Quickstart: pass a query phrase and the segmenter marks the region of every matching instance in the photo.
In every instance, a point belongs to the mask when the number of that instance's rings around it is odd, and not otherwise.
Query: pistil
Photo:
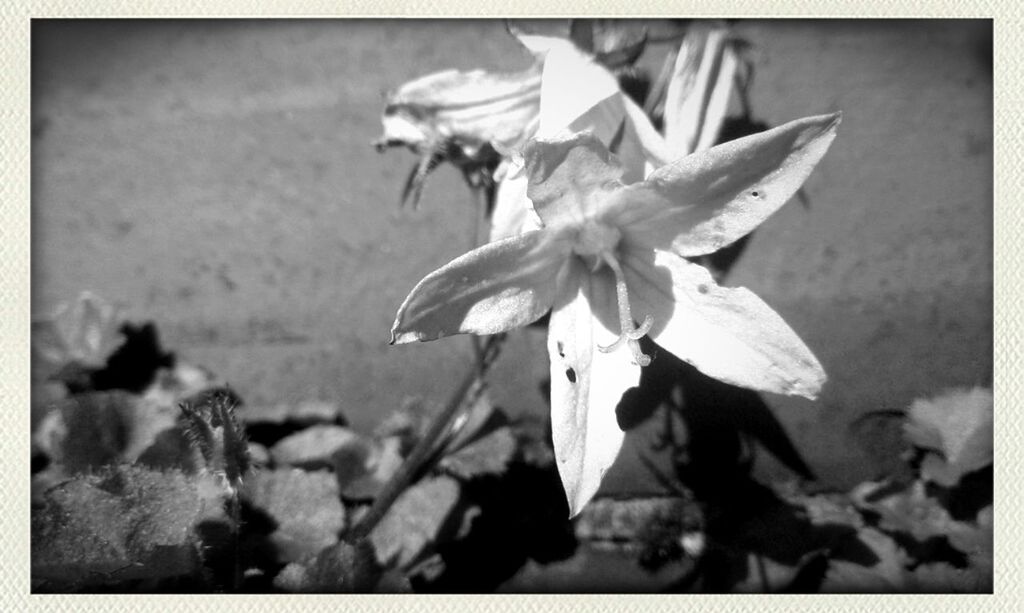
[[[640,325],[636,326],[632,316],[627,287],[621,266],[613,255],[607,251],[602,251],[601,258],[613,271],[616,283],[616,291],[620,323],[620,336],[615,342],[608,346],[598,346],[599,350],[606,353],[616,350],[624,343],[628,345],[633,354],[635,362],[642,367],[650,364],[651,358],[642,352],[638,340],[648,333],[653,323],[651,315],[646,316]]]

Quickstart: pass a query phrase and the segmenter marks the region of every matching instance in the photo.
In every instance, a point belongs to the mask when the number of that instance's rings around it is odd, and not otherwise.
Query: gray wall
[[[368,144],[379,132],[382,92],[415,76],[443,68],[519,68],[529,61],[498,22],[291,21],[283,22],[36,22],[33,35],[32,307],[38,315],[87,288],[128,307],[133,318],[156,320],[166,346],[222,375],[252,404],[335,399],[357,428],[367,429],[410,394],[441,402],[470,361],[468,339],[454,338],[416,346],[388,347],[388,331],[397,306],[418,279],[466,249],[472,220],[471,201],[456,172],[446,167],[431,178],[419,211],[398,210],[398,194],[413,157],[396,151],[379,157]],[[912,399],[958,385],[992,384],[992,120],[991,29],[990,22],[743,22],[738,29],[751,42],[758,71],[752,98],[757,116],[773,124],[841,108],[845,117],[834,146],[806,185],[810,207],[790,203],[758,230],[728,282],[753,289],[784,316],[817,354],[831,377],[819,402],[770,396],[769,403],[810,463],[827,482],[844,485],[871,475],[872,464],[848,433],[850,420],[868,411],[906,406]],[[494,375],[496,400],[513,413],[544,411],[545,403],[536,386],[547,370],[542,333],[515,333]],[[769,461],[761,470],[785,475]]]

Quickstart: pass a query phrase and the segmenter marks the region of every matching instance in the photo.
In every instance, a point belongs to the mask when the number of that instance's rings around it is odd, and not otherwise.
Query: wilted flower
[[[540,67],[535,65],[524,71],[515,73],[492,73],[481,70],[467,71],[448,70],[428,75],[407,83],[389,94],[383,117],[384,135],[374,143],[379,152],[389,147],[405,146],[422,157],[410,176],[403,191],[403,203],[411,196],[414,206],[418,201],[424,178],[442,161],[450,161],[462,171],[468,183],[474,187],[486,185],[492,180],[491,175],[502,158],[512,149],[522,144],[534,132],[538,114],[540,91]]]
[[[551,398],[553,433],[557,463],[573,516],[591,499],[621,446],[623,435],[617,424],[615,408],[625,390],[638,384],[641,366],[650,363],[637,341],[644,335],[708,375],[737,386],[814,398],[824,381],[824,372],[812,353],[778,315],[747,289],[718,287],[707,270],[684,259],[717,250],[750,232],[794,194],[829,147],[840,119],[838,114],[805,118],[683,158],[660,168],[643,181],[631,183],[623,166],[592,133],[574,134],[529,143],[524,153],[528,193],[542,228],[479,247],[423,278],[399,308],[392,330],[392,343],[429,340],[456,333],[494,334],[529,324],[551,310],[547,348],[551,359]]]
[[[471,188],[492,187],[505,176],[504,162],[528,140],[538,134],[541,114],[542,72],[547,70],[548,96],[560,105],[565,99],[559,92],[570,91],[572,98],[587,106],[572,105],[575,112],[563,114],[556,129],[564,129],[593,105],[608,97],[607,82],[618,85],[606,67],[621,68],[631,65],[643,51],[646,41],[645,32],[610,23],[587,20],[573,20],[569,39],[510,31],[534,56],[534,64],[521,72],[499,73],[482,70],[465,71],[447,70],[427,75],[406,83],[388,94],[382,121],[384,134],[374,143],[379,152],[391,147],[406,147],[421,157],[409,177],[403,191],[402,201],[418,202],[424,179],[440,162],[449,161],[460,169]],[[590,83],[595,67],[599,67],[600,75],[595,84]],[[559,66],[552,73],[547,58]],[[597,90],[602,92],[597,98],[590,94]]]

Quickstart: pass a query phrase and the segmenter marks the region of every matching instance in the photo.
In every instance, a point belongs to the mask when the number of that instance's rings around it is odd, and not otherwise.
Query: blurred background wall
[[[389,326],[402,299],[421,277],[469,247],[473,202],[456,171],[444,166],[430,178],[419,211],[399,210],[400,187],[415,158],[400,151],[377,156],[369,144],[379,134],[383,92],[421,74],[447,68],[519,69],[531,61],[498,21],[293,21],[33,22],[32,179],[32,310],[40,316],[86,289],[125,306],[134,321],[155,320],[164,346],[222,376],[251,404],[292,403],[316,398],[337,402],[354,427],[367,430],[411,394],[441,403],[471,361],[465,337],[403,347],[387,346]],[[879,441],[891,433],[852,428],[859,416],[904,406],[953,386],[991,385],[993,336],[993,143],[991,22],[951,21],[739,21],[736,32],[749,41],[757,69],[752,98],[755,117],[774,125],[805,115],[844,111],[838,139],[805,186],[809,206],[791,202],[758,230],[727,281],[750,288],[781,313],[819,357],[831,379],[817,402],[766,395],[766,401],[823,483],[843,487],[880,471]],[[495,401],[514,415],[547,411],[539,383],[548,374],[542,332],[514,333],[493,376]],[[769,477],[789,474],[769,460],[758,466]]]

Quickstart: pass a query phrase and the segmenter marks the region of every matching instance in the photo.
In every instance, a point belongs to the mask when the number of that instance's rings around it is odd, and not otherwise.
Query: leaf
[[[361,435],[344,427],[331,425],[315,425],[281,439],[269,450],[274,463],[294,466],[312,470],[320,468],[333,467],[334,463],[333,455],[345,446],[362,440]]]
[[[366,541],[360,541],[354,545],[344,542],[339,542],[320,551],[310,563],[302,564],[295,562],[288,564],[277,576],[274,581],[274,586],[280,589],[292,592],[323,593],[351,593],[372,591],[381,577],[382,569],[377,565],[372,548]]]
[[[858,539],[870,548],[877,558],[877,563],[867,566],[841,560],[832,560],[821,588],[822,593],[887,593],[908,591],[905,570],[907,559],[906,555],[889,536],[873,528],[864,528],[858,531]]]
[[[342,417],[341,411],[337,403],[327,401],[311,400],[297,403],[286,403],[255,405],[246,405],[237,412],[239,417],[246,425],[259,424],[273,424],[278,425],[289,423],[311,425],[320,423],[327,424],[338,422]]]
[[[71,363],[76,363],[85,367],[98,368],[103,366],[110,355],[125,340],[119,331],[122,320],[122,310],[90,292],[81,293],[73,302],[60,304],[51,316],[32,322],[32,350],[38,364],[48,372],[54,372]]]
[[[345,526],[345,510],[340,501],[337,482],[332,473],[328,471],[307,472],[295,469],[279,469],[257,473],[246,482],[242,489],[241,498],[253,508],[269,516],[276,524],[277,528],[269,537],[272,544],[276,546],[278,560],[285,562],[300,561],[337,542],[339,533]]]
[[[118,462],[133,462],[154,443],[160,433],[174,427],[176,422],[176,410],[160,406],[123,391],[80,393],[68,398],[39,423],[32,440],[66,474],[73,474],[99,468],[105,465]]]
[[[198,570],[199,564],[192,528],[203,508],[194,480],[179,471],[155,471],[140,467],[119,465],[93,475],[83,476],[64,482],[44,493],[42,509],[34,510],[32,516],[32,580],[36,588],[50,590],[78,589],[82,587],[144,578],[151,579],[190,574]]]
[[[993,463],[993,398],[991,390],[983,388],[951,390],[932,399],[918,399],[910,407],[905,432],[908,439],[916,446],[940,453],[960,477]],[[938,472],[932,467],[933,475]]]
[[[440,463],[440,467],[457,477],[465,480],[484,475],[502,474],[516,451],[516,440],[509,427],[504,427],[495,430],[467,445],[458,451],[443,458]]]
[[[336,475],[342,497],[351,500],[369,500],[376,497],[404,461],[401,451],[402,441],[398,436],[390,436],[381,441],[363,440],[354,440],[337,449],[332,456]]]
[[[923,564],[908,572],[908,582],[912,589],[916,593],[991,593],[993,589],[993,582],[991,572],[985,572],[975,568],[956,568],[947,563],[929,563]]]
[[[459,498],[460,486],[454,478],[442,476],[421,481],[408,489],[401,495],[371,534],[370,539],[375,548],[378,562],[382,565],[404,567],[415,561],[427,547],[436,541],[444,524]]]

